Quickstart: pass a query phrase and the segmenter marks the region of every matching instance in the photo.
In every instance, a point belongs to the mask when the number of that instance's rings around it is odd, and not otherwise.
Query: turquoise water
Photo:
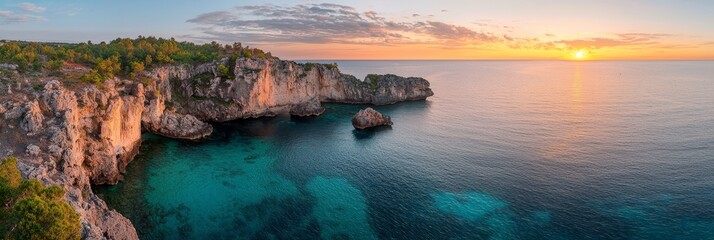
[[[146,134],[138,157],[128,166],[125,180],[116,186],[96,186],[95,191],[113,207],[133,221],[142,239],[714,239],[714,86],[714,62],[700,61],[603,62],[515,61],[339,61],[340,70],[362,77],[369,73],[391,73],[428,78],[436,95],[428,100],[374,107],[393,118],[394,126],[367,131],[354,131],[350,119],[363,106],[327,103],[325,115],[312,118],[292,118],[284,116],[216,124],[216,134],[201,142],[183,142]]]

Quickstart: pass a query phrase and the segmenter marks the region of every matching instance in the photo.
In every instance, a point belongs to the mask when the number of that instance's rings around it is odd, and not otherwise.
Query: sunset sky
[[[217,41],[224,43],[241,42],[245,45],[260,47],[285,59],[573,59],[594,60],[619,59],[714,59],[714,1],[695,0],[691,1],[640,0],[570,1],[561,0],[517,1],[449,1],[402,1],[358,0],[325,2],[309,1],[220,1],[172,0],[150,1],[23,1],[3,0],[0,4],[0,39],[62,42],[107,41],[120,37],[157,36],[197,42]]]

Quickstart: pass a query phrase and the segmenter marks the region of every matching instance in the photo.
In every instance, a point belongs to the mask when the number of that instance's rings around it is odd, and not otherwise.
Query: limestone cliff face
[[[144,93],[142,85],[128,82],[124,87],[116,87],[113,81],[108,81],[101,89],[91,86],[76,90],[68,90],[57,81],[51,81],[45,85],[44,89],[38,94],[24,96],[28,100],[26,104],[18,104],[20,99],[12,99],[5,101],[4,106],[12,106],[12,112],[24,112],[21,117],[5,113],[5,125],[12,126],[19,121],[21,128],[11,128],[1,133],[6,136],[21,136],[3,145],[11,152],[22,153],[26,145],[26,155],[17,154],[21,171],[25,177],[38,179],[47,184],[61,185],[66,191],[66,199],[81,215],[83,237],[87,239],[136,239],[137,235],[129,220],[114,211],[108,209],[105,203],[92,193],[90,183],[101,184],[116,184],[129,161],[137,154],[141,138],[141,114],[144,108]]]
[[[336,67],[331,68],[324,65],[302,65],[294,62],[271,59],[238,59],[233,67],[234,78],[219,77],[215,70],[215,65],[202,65],[195,68],[187,67],[183,69],[174,67],[155,70],[151,75],[161,76],[158,84],[163,92],[172,93],[166,95],[168,101],[172,103],[177,112],[194,116],[203,121],[227,121],[236,119],[269,116],[285,113],[300,116],[320,115],[325,110],[319,102],[333,102],[380,105],[412,100],[421,100],[433,95],[428,82],[421,78],[405,78],[392,75],[376,75],[368,81],[360,81],[353,76],[340,73]]]
[[[362,104],[389,104],[401,101],[425,99],[433,94],[426,80],[419,78],[404,78],[392,75],[371,76],[365,81],[359,81],[353,76],[340,73],[337,68],[323,65],[300,64],[274,59],[238,59],[232,67],[234,75],[220,77],[216,67],[229,61],[191,66],[166,66],[153,69],[137,80],[107,79],[102,86],[82,86],[69,88],[56,80],[50,81],[40,90],[18,88],[12,93],[0,96],[0,156],[16,155],[20,160],[19,165],[24,177],[38,179],[47,184],[61,185],[67,192],[65,198],[81,215],[83,239],[137,239],[137,234],[129,220],[112,210],[92,192],[90,184],[116,184],[129,163],[138,152],[142,130],[177,139],[199,139],[211,134],[213,128],[207,121],[219,122],[239,119],[289,114],[297,116],[313,116],[323,114],[322,102],[336,102]]]
[[[210,135],[213,130],[212,126],[205,122],[198,120],[195,116],[181,114],[167,110],[165,105],[167,100],[155,81],[149,87],[147,93],[146,106],[141,115],[141,122],[143,127],[147,130],[153,133],[173,138],[193,140],[203,138]]]
[[[350,75],[340,75],[337,79],[329,78],[323,79],[320,95],[322,102],[332,102],[381,105],[392,104],[404,101],[422,100],[434,95],[429,83],[426,79],[413,77],[405,78],[390,74],[385,75],[371,75],[366,77],[365,81],[361,81]]]

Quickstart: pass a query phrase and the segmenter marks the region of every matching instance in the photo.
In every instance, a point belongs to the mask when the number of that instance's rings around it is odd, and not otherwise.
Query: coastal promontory
[[[109,207],[91,191],[91,184],[118,184],[127,166],[138,152],[143,131],[177,139],[197,140],[210,135],[213,129],[210,123],[287,114],[295,116],[317,116],[325,111],[324,102],[381,105],[413,100],[422,100],[433,95],[428,81],[422,78],[391,75],[369,75],[363,80],[341,72],[335,64],[299,63],[280,59],[258,49],[245,47],[238,44],[224,46],[216,43],[200,45],[150,37],[140,37],[136,39],[119,39],[106,43],[65,44],[24,42],[0,42],[0,53],[0,158],[15,156],[23,179],[36,179],[46,185],[59,186],[65,191],[63,199],[79,214],[82,239],[137,239],[138,235],[129,220]]]

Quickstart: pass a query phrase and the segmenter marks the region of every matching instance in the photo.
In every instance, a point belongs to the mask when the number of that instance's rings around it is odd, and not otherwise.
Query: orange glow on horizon
[[[311,44],[293,43],[280,45],[270,44],[257,44],[257,46],[270,51],[275,55],[285,59],[298,60],[434,60],[714,60],[714,45],[708,46],[697,46],[678,48],[662,48],[607,47],[591,49],[581,48],[574,50],[523,48],[513,48],[509,46],[494,44],[486,44],[480,46],[455,47],[451,48],[422,44],[384,45],[334,44]]]

